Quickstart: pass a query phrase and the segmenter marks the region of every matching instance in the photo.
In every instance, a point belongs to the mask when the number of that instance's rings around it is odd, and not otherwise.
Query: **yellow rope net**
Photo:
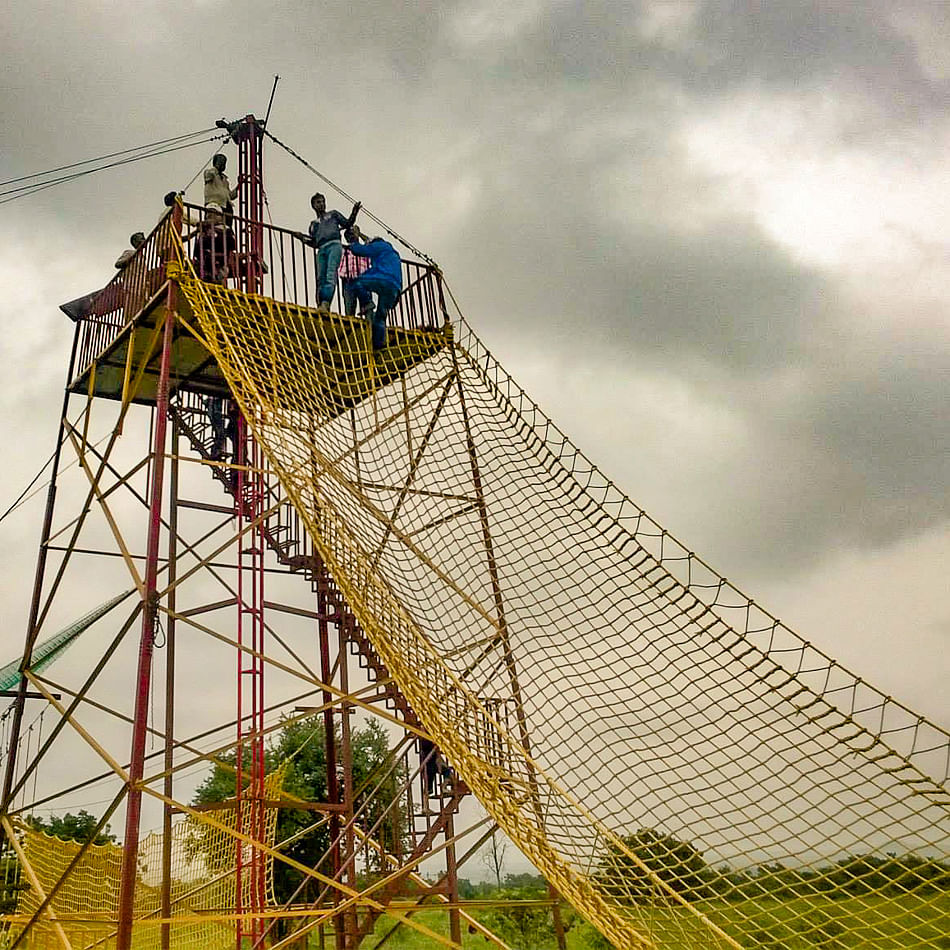
[[[752,602],[669,535],[602,475],[508,377],[461,318],[439,331],[390,331],[390,348],[373,355],[363,323],[203,283],[181,272],[182,315],[218,362],[264,452],[353,611],[427,730],[494,819],[577,911],[620,948],[716,948],[756,946],[929,947],[948,931],[948,734],[847,671]]]
[[[232,806],[205,813],[193,812],[173,824],[171,839],[171,917],[162,916],[163,834],[154,831],[140,840],[135,897],[134,945],[136,950],[162,947],[162,923],[168,923],[171,947],[201,950],[232,949],[236,942],[237,872],[238,847],[235,832],[249,836],[250,808],[245,803],[238,830],[236,809]],[[27,946],[41,950],[63,950],[62,933],[74,948],[114,948],[122,849],[114,844],[91,845],[70,869],[82,846],[78,842],[61,840],[22,823],[15,829],[29,874],[21,870],[21,878],[31,884],[22,893],[8,931],[0,936],[0,946],[10,945],[56,887],[48,907],[30,929]],[[276,830],[277,808],[264,806],[264,845],[273,848]],[[273,801],[279,797],[283,780],[283,768],[265,777],[264,800]],[[273,858],[262,854],[268,903],[273,907]],[[250,874],[242,874],[242,907],[250,908]],[[250,858],[250,846],[245,843],[241,854],[246,865]]]

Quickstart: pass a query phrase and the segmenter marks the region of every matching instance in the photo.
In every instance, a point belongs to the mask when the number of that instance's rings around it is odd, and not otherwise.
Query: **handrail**
[[[296,306],[317,308],[316,251],[300,240],[300,232],[276,225],[252,221],[237,214],[229,218],[227,229],[209,217],[205,208],[197,205],[183,204],[186,234],[177,234],[170,211],[166,211],[124,268],[102,289],[76,302],[78,313],[69,312],[81,322],[76,375],[81,376],[150,302],[166,283],[165,265],[170,261],[191,262],[199,278]],[[438,304],[441,275],[435,266],[402,258],[404,288],[386,320],[388,325],[408,329],[429,329],[441,326],[444,318]],[[259,255],[242,246],[243,236],[251,230],[246,225],[258,227],[264,232]],[[338,277],[334,311],[343,311],[343,279]]]
[[[83,298],[78,316],[81,326],[76,365],[78,374],[82,374],[99,354],[114,342],[123,329],[160,290],[166,281],[165,264],[172,260],[181,260],[182,248],[169,210],[162,215],[156,225],[128,261],[102,289]]]

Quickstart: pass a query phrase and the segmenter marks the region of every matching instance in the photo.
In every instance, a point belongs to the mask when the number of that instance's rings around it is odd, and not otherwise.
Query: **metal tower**
[[[250,298],[272,296],[305,310],[313,301],[314,257],[288,230],[264,224],[263,125],[251,115],[227,127],[238,150],[238,213],[220,223],[199,207],[174,203],[121,274],[73,310],[74,336],[40,543],[28,626],[3,778],[2,826],[40,900],[11,945],[28,946],[42,932],[69,950],[84,925],[116,950],[129,950],[140,927],[159,931],[159,946],[280,945],[291,939],[286,921],[302,922],[336,947],[353,950],[395,904],[400,908],[394,922],[432,933],[412,920],[415,907],[445,906],[449,920],[448,946],[460,946],[464,925],[503,947],[460,903],[457,868],[483,845],[496,826],[473,813],[458,817],[469,788],[449,768],[379,657],[312,544],[234,400],[218,365],[199,340],[174,276],[183,265]],[[73,790],[110,784],[116,792],[98,821],[97,832],[124,815],[113,916],[80,925],[56,908],[96,849],[87,841],[54,870],[39,868],[19,842],[21,818],[36,804],[27,792],[43,762],[65,748],[66,737],[81,741],[107,771],[78,775]],[[59,689],[30,669],[32,648],[72,586],[68,581],[101,564],[120,567],[130,589],[124,619],[113,609],[105,617],[115,635],[77,682]],[[444,344],[448,327],[438,269],[405,261],[408,286],[393,317],[392,358],[374,384],[398,382],[400,374]],[[280,808],[307,809],[327,828],[329,847],[313,879],[322,882],[318,898],[274,908],[268,876],[283,844],[272,839],[274,816]],[[320,715],[326,733],[326,802],[304,802],[268,786],[266,740],[283,722]],[[200,908],[219,928],[214,941],[200,928],[174,867],[189,846],[176,839],[177,825],[204,821],[227,840],[230,905]],[[392,736],[393,812],[384,822],[400,830],[383,846],[382,817],[367,819],[366,794],[354,777],[353,720],[357,712],[380,716]],[[200,735],[184,735],[189,712],[200,703],[193,664],[196,630],[232,657],[230,674],[217,667],[206,675],[235,677],[234,704]],[[179,792],[183,776],[226,753],[234,756],[235,796],[217,811],[191,807]],[[42,747],[27,755],[22,743],[24,711],[32,700],[51,703],[61,716]],[[366,340],[361,320],[330,313],[323,328],[311,310],[317,332],[336,333],[344,362],[349,342]],[[132,696],[111,702],[98,692],[100,682],[115,690],[116,664],[131,657],[128,639],[139,630],[133,672],[124,681]],[[162,814],[156,856],[145,842],[145,800]],[[362,401],[358,386],[342,387],[338,401],[341,419]],[[82,473],[85,491],[60,498],[65,470]],[[111,724],[101,735],[85,722],[88,712]],[[283,682],[276,697],[266,687],[275,670]],[[401,349],[399,333],[424,343]],[[219,254],[228,274],[211,274]],[[115,722],[129,741],[111,740]],[[43,802],[70,804],[54,791]],[[518,719],[510,703],[498,714]]]

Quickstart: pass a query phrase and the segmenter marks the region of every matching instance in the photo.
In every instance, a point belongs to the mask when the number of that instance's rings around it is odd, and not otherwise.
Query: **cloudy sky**
[[[5,0],[0,52],[3,180],[208,127],[218,118],[265,112],[274,74],[281,74],[269,129],[441,263],[468,319],[497,357],[577,443],[661,524],[790,626],[884,690],[946,725],[950,630],[947,390],[950,383],[950,5],[943,2],[773,0],[769,2],[484,0],[367,3],[51,0],[21,5]],[[128,166],[0,205],[0,355],[7,383],[0,392],[0,430],[5,444],[0,509],[12,501],[50,453],[68,354],[69,326],[56,305],[104,283],[130,232],[152,226],[164,191],[186,185],[216,150],[211,144]],[[0,524],[0,606],[5,659],[20,646],[42,507],[41,496]],[[270,147],[268,187],[273,218],[288,227],[304,228],[316,180],[299,164]]]

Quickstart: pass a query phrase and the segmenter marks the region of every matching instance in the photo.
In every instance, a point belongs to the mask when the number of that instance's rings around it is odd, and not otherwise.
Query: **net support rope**
[[[851,674],[756,605],[665,532],[599,472],[505,374],[460,315],[434,354],[430,334],[406,335],[396,352],[371,353],[366,332],[334,339],[302,308],[200,282],[184,272],[180,283],[197,325],[319,552],[370,639],[428,731],[498,824],[566,898],[617,946],[740,947],[739,934],[775,923],[773,910],[739,898],[751,868],[764,892],[769,878],[794,867],[810,892],[898,902],[916,890],[915,861],[947,854],[947,733]],[[907,857],[895,890],[862,886],[868,854]],[[928,916],[923,910],[901,918],[909,932]],[[360,401],[341,411],[342,390]]]
[[[930,947],[948,928],[950,734],[877,690],[772,617],[669,534],[597,470],[501,368],[459,313],[442,329],[391,329],[389,348],[373,353],[366,323],[201,282],[180,248],[168,272],[181,288],[181,320],[217,361],[266,460],[367,637],[424,728],[494,821],[581,915],[618,948],[730,948],[790,943],[790,934],[816,940],[840,926],[854,947]],[[176,826],[176,851],[206,863],[176,876],[182,907],[211,914],[203,925],[186,916],[176,930],[176,947],[216,947],[234,940],[232,892],[217,893],[206,844],[216,824],[190,816]],[[107,946],[113,858],[79,861],[52,916],[40,928],[56,946],[54,931],[69,917],[74,946]],[[22,846],[41,891],[72,861],[67,848],[21,826]],[[233,881],[234,833],[223,832],[220,875]],[[139,891],[146,904],[155,890],[148,847],[142,855]],[[142,925],[135,946],[150,946],[160,928]],[[33,906],[21,896],[17,921]],[[187,903],[198,884],[207,896]]]

